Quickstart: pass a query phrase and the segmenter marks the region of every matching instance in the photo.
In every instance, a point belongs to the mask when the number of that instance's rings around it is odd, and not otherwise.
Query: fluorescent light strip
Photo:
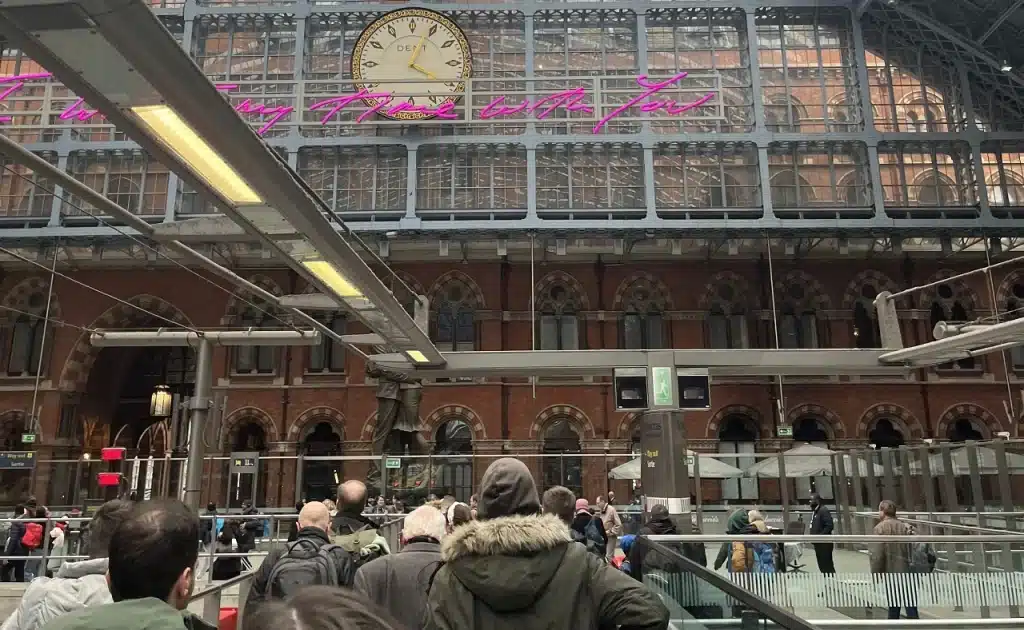
[[[427,358],[422,351],[416,350],[409,350],[404,353],[412,360],[417,363],[428,363],[430,362]]]
[[[361,291],[354,286],[343,276],[328,262],[320,260],[314,260],[312,261],[301,261],[302,266],[306,269],[338,296],[344,298],[355,298],[364,297]]]
[[[163,105],[133,107],[131,110],[139,120],[145,124],[153,134],[190,167],[194,174],[204,180],[211,187],[232,203],[238,205],[263,203],[263,199],[186,123],[170,107]]]

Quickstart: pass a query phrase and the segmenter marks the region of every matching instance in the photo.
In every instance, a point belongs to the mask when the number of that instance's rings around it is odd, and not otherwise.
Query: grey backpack
[[[287,551],[275,564],[268,579],[268,595],[277,598],[286,598],[294,594],[303,587],[312,585],[339,586],[339,575],[338,558],[332,554],[333,550],[341,550],[337,545],[327,544],[318,547],[313,541],[301,539],[288,544]]]

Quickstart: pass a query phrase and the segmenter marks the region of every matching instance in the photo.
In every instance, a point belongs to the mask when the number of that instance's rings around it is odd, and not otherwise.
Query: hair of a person
[[[310,586],[302,589],[286,601],[270,600],[260,605],[258,614],[244,615],[243,630],[406,630],[385,611],[352,590],[325,586]]]
[[[880,502],[879,511],[887,517],[892,518],[896,518],[896,505],[893,501],[889,500],[884,500]]]
[[[444,538],[446,531],[446,518],[436,507],[425,505],[417,508],[406,516],[403,523],[402,536],[407,540],[418,537],[429,537],[439,542]]]
[[[349,480],[339,485],[337,493],[337,503],[339,511],[346,513],[361,513],[365,505],[367,498],[367,487],[362,481],[354,480]]]
[[[164,499],[134,504],[131,514],[115,530],[109,546],[109,560],[108,571],[110,591],[114,601],[131,600],[152,597],[166,601],[184,570],[195,566],[197,560],[200,519],[196,513],[180,501]]]
[[[764,521],[765,517],[763,513],[757,509],[753,509],[748,512],[748,520],[751,522],[760,521]]]
[[[215,511],[217,508],[216,503],[212,502],[211,502],[207,504],[206,509],[211,512]]]
[[[597,503],[607,502],[605,496],[603,495],[599,495],[596,500]]]
[[[103,558],[108,557],[110,543],[116,529],[128,518],[132,511],[133,503],[126,500],[116,499],[104,503],[97,511],[89,522],[88,548],[87,552],[90,558]]]
[[[44,506],[37,506],[34,511],[34,518],[39,519],[44,519],[48,517],[48,509]]]
[[[563,521],[570,524],[574,518],[576,498],[573,492],[563,486],[553,486],[544,492],[542,498],[542,513],[555,515]]]
[[[473,520],[472,512],[468,505],[457,502],[450,506],[447,513],[447,520],[449,525],[454,528],[469,522]]]

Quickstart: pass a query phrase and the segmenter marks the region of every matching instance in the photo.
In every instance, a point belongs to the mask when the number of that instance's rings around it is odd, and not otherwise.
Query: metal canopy
[[[363,260],[360,241],[342,224],[330,222],[322,210],[327,207],[287,164],[242,119],[165,28],[143,0],[83,0],[57,5],[47,0],[13,0],[0,7],[0,33],[87,102],[144,149],[194,187],[216,201],[218,206],[247,232],[257,238],[321,292],[333,296],[396,349],[416,353],[426,364],[443,364],[440,353],[391,292]],[[136,96],[151,89],[144,99],[158,99],[184,121],[265,201],[259,207],[235,205],[213,188],[168,146],[154,137],[128,112],[131,106],[152,104]],[[318,278],[273,238],[283,224],[291,225],[317,256],[343,275],[362,295],[355,299],[337,294],[327,282]],[[90,24],[89,34],[102,39],[83,39],[83,30],[72,28],[84,20]],[[36,35],[40,27],[46,26],[45,38]]]

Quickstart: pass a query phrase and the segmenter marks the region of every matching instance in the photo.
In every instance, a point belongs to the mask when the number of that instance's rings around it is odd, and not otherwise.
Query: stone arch
[[[237,294],[231,296],[227,303],[224,314],[220,323],[223,326],[229,326],[237,323],[238,319],[249,305]],[[271,278],[265,275],[260,274],[256,274],[247,278],[248,281],[274,295],[279,297],[285,294],[279,284]],[[248,302],[259,304],[263,301],[256,297],[250,296],[245,298]]]
[[[832,410],[817,404],[807,403],[798,406],[787,412],[787,424],[793,426],[795,422],[802,418],[811,417],[824,421],[824,428],[830,432],[829,440],[842,439],[846,437],[846,430],[839,416]]]
[[[948,269],[942,269],[931,276],[924,284],[940,283],[922,292],[921,301],[922,308],[929,308],[931,304],[937,302],[945,308],[954,302],[959,301],[968,312],[968,316],[973,316],[979,305],[977,295],[964,280],[960,278],[943,283],[941,281],[956,275],[955,271]],[[942,285],[947,285],[952,289],[953,295],[949,298],[944,298],[939,294],[939,290]]]
[[[315,426],[322,422],[327,422],[344,442],[346,431],[344,415],[338,410],[332,407],[324,406],[317,406],[306,410],[298,416],[288,429],[286,441],[293,442],[300,442],[304,440]]]
[[[631,439],[634,430],[640,416],[635,412],[625,413],[617,425],[615,434],[618,439]]]
[[[422,283],[412,275],[407,272],[399,270],[394,272],[399,279],[419,295],[426,295],[426,291]]]
[[[760,411],[753,407],[747,405],[737,404],[726,406],[718,410],[709,420],[706,429],[706,437],[712,439],[718,439],[719,431],[721,425],[725,418],[734,415],[739,415],[749,417],[758,428],[762,439],[773,436],[773,431],[771,426],[767,424]]]
[[[21,434],[25,432],[25,423],[27,416],[25,410],[13,409],[0,413],[0,448],[7,448],[6,440],[16,436],[20,438]]]
[[[432,307],[441,300],[440,296],[442,292],[450,282],[455,282],[460,283],[466,287],[469,293],[469,295],[463,297],[463,303],[470,306],[475,309],[485,309],[485,304],[484,295],[479,286],[472,277],[458,270],[450,270],[441,275],[433,284],[426,294]]]
[[[936,437],[944,439],[953,423],[960,418],[968,418],[976,420],[983,427],[987,428],[989,434],[987,438],[991,439],[999,432],[1004,430],[1002,423],[990,411],[979,405],[972,403],[957,403],[946,409],[940,417],[936,426]]]
[[[632,274],[620,283],[614,295],[612,307],[612,311],[622,311],[625,305],[629,303],[627,292],[634,287],[644,287],[648,289],[650,294],[649,302],[657,306],[661,312],[674,310],[672,296],[667,286],[663,281],[649,273],[641,271]]]
[[[780,304],[794,299],[787,291],[788,287],[797,286],[803,290],[803,297],[795,301],[812,307],[817,311],[831,310],[832,304],[830,297],[821,283],[814,277],[801,270],[791,270],[782,276],[775,284],[776,298]]]
[[[183,326],[193,327],[189,318],[173,304],[156,296],[141,294],[114,305],[93,321],[87,328],[94,329],[122,329],[134,327],[142,320],[148,320],[150,316],[138,309],[143,309]],[[90,340],[91,332],[82,332],[68,356],[63,367],[58,387],[61,392],[85,391],[91,369],[100,350],[92,345]],[[170,326],[161,320],[158,326]]]
[[[866,438],[879,419],[887,419],[891,421],[896,429],[900,431],[908,441],[912,439],[917,440],[923,439],[924,435],[922,426],[915,416],[909,410],[902,406],[894,403],[880,403],[870,406],[861,416],[857,425],[857,436]]]
[[[534,289],[534,294],[537,304],[542,304],[548,292],[555,286],[561,286],[572,295],[576,304],[580,310],[589,310],[589,298],[582,284],[572,275],[563,271],[552,271],[547,274],[538,281]]]
[[[554,421],[558,419],[566,419],[576,431],[581,441],[587,439],[593,439],[597,436],[593,426],[587,415],[577,407],[570,405],[552,405],[539,413],[535,421],[530,425],[529,438],[534,439],[543,439],[543,431]]]
[[[234,443],[239,431],[244,424],[246,420],[252,420],[262,427],[268,447],[272,442],[280,441],[276,424],[269,414],[260,408],[253,406],[246,406],[233,410],[225,419],[223,425],[223,435],[222,450],[229,450]]]
[[[432,440],[438,429],[445,421],[452,419],[459,419],[466,423],[473,433],[473,441],[487,439],[484,425],[479,415],[467,406],[456,404],[447,404],[434,409],[426,418],[424,424],[428,439]]]
[[[729,303],[734,304],[739,304],[745,307],[749,306],[752,294],[747,280],[734,272],[728,270],[714,274],[706,284],[698,305],[701,310],[708,310],[723,300],[719,293],[720,289],[723,285],[732,287],[734,297]]]
[[[859,273],[850,281],[844,293],[842,305],[843,310],[848,311],[852,310],[857,302],[865,298],[862,293],[863,287],[867,285],[874,285],[879,292],[884,291],[888,291],[894,294],[899,291],[898,285],[885,273],[875,270],[868,269]]]
[[[1017,299],[1019,302],[1022,298],[1018,297],[1013,294],[1013,287],[1018,284],[1024,284],[1024,273],[1020,270],[1014,270],[1003,278],[997,289],[996,296],[996,305],[993,307],[1001,310],[1005,309],[1005,306],[1010,299]]]
[[[0,302],[5,308],[0,310],[0,325],[11,323],[20,315],[8,308],[14,309],[25,312],[42,315],[45,311],[45,297],[49,292],[49,283],[43,276],[33,276],[20,281],[5,294]],[[49,315],[51,319],[62,319],[62,311],[56,289],[55,287],[51,301]],[[43,305],[37,307],[29,304],[31,297],[41,293],[44,297]]]

